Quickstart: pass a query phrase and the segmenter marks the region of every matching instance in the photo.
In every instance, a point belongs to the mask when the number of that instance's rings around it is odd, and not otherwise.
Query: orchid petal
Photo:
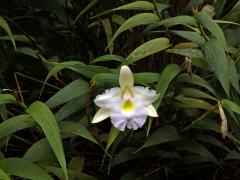
[[[148,116],[154,117],[158,117],[158,114],[154,106],[153,105],[149,105],[148,107],[147,105],[147,112]]]
[[[120,91],[121,89],[117,87],[115,88],[104,90],[106,91],[102,94],[97,96],[96,97],[94,100],[95,104],[100,107],[106,108],[110,108],[112,105],[112,103],[118,101],[120,98]]]
[[[119,78],[119,83],[121,88],[125,88],[126,86],[131,87],[133,87],[134,83],[134,80],[133,75],[129,67],[125,65],[121,67]]]
[[[158,93],[157,95],[155,90],[150,90],[149,87],[135,86],[134,89],[134,97],[140,101],[141,101],[141,103],[145,105],[149,105],[151,104],[159,98],[159,94]]]
[[[100,122],[104,120],[110,116],[110,110],[109,109],[101,108],[100,108],[95,115],[92,121],[92,123],[96,123]]]

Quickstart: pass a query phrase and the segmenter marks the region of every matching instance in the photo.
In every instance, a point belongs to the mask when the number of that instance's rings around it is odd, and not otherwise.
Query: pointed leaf
[[[39,124],[47,138],[56,156],[56,157],[60,164],[62,168],[65,175],[65,179],[68,179],[66,166],[66,162],[64,152],[59,128],[54,116],[48,107],[43,103],[39,101],[36,101],[25,111],[30,114],[37,123]]]
[[[227,95],[229,95],[230,82],[229,79],[229,65],[227,57],[225,53],[224,49],[216,39],[211,39],[205,43],[202,47],[203,52],[207,63],[212,70],[214,72],[220,83],[224,89]]]
[[[19,158],[9,158],[0,161],[0,168],[4,170],[7,174],[25,178],[29,179],[40,180],[52,180],[54,179],[50,176],[42,169],[38,166],[26,160]]]
[[[120,26],[116,32],[108,45],[108,47],[112,44],[115,39],[123,32],[137,26],[142,25],[147,25],[158,22],[159,20],[158,16],[154,14],[150,13],[141,13],[133,16],[127,20]]]
[[[87,90],[88,92],[89,85],[87,82],[79,79],[73,81],[60,90],[49,99],[46,103],[46,104],[49,108],[53,108],[57,106],[67,102],[74,99],[75,98],[79,97],[82,95],[86,94]]]
[[[105,151],[107,152],[110,147],[116,139],[119,134],[119,130],[112,126],[110,131],[108,135],[107,145]]]
[[[154,54],[163,50],[166,49],[171,46],[169,39],[165,38],[158,38],[151,40],[147,42],[146,42],[140,46],[136,48],[133,52],[130,53],[126,59],[126,64],[128,65],[133,63],[150,55]]]
[[[194,17],[198,23],[208,30],[221,44],[226,50],[227,46],[227,45],[224,34],[222,30],[219,26],[211,17],[206,14],[202,12],[196,12],[194,15]]]
[[[16,103],[16,99],[13,95],[9,94],[0,94],[0,105],[12,103]]]
[[[74,134],[82,137],[96,144],[98,144],[98,142],[96,140],[84,126],[78,123],[68,121],[64,121],[62,122],[61,122],[59,126],[61,131],[61,132],[66,133]]]
[[[126,59],[121,56],[110,54],[106,54],[108,55],[104,55],[99,57],[92,61],[92,63],[102,62],[109,61],[113,61],[124,62],[125,60]]]
[[[27,115],[20,115],[6,120],[0,124],[0,139],[1,139],[14,133],[23,129],[28,128],[35,126],[35,123],[31,116]]]
[[[168,64],[164,69],[161,74],[158,82],[156,86],[156,90],[160,95],[158,99],[155,104],[155,107],[158,108],[164,96],[166,91],[169,86],[169,85],[176,76],[181,72],[181,68],[178,65],[174,64]]]
[[[137,151],[139,151],[143,149],[144,148],[152,146],[157,145],[168,142],[173,141],[177,141],[179,138],[178,134],[175,128],[176,127],[170,126],[165,126],[156,130],[146,141]]]
[[[13,37],[12,33],[8,25],[8,24],[4,18],[0,16],[0,27],[5,30],[6,34],[7,33],[9,37],[10,38],[15,50],[17,50],[14,38]]]

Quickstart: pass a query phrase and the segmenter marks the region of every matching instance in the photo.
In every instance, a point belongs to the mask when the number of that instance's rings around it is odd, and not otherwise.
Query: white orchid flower
[[[124,131],[126,127],[129,129],[135,130],[142,127],[146,121],[147,116],[158,117],[157,112],[152,103],[158,99],[159,95],[155,90],[151,90],[147,87],[138,86],[134,86],[134,80],[132,72],[128,66],[122,66],[120,71],[119,80],[120,87],[116,87],[111,89],[107,89],[103,94],[96,96],[94,101],[96,105],[100,107],[100,108],[95,115],[93,119],[92,123],[97,123],[106,119],[110,117],[111,121],[115,128],[119,129],[120,131]]]

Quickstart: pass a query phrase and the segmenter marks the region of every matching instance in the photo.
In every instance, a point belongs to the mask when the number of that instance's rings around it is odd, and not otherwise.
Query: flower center
[[[121,107],[123,110],[123,111],[128,112],[133,111],[135,107],[134,103],[132,101],[128,100],[124,102]]]

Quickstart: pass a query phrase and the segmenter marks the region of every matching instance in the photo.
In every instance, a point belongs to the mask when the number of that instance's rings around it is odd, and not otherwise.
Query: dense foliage
[[[240,175],[239,165],[240,155],[240,89],[239,85],[240,59],[240,0],[183,0],[179,1],[161,0],[144,1],[126,0],[83,0],[43,0],[39,1],[27,0],[0,0],[0,179],[34,179],[38,180],[67,179],[71,180],[78,179],[185,179],[239,179]],[[136,131],[128,130],[121,132],[114,128],[109,120],[96,124],[90,123],[98,108],[92,100],[106,89],[118,86],[119,68],[123,65],[128,65],[134,73],[135,83],[155,89],[160,96],[154,105],[159,114],[158,118],[148,118],[144,126]]]

